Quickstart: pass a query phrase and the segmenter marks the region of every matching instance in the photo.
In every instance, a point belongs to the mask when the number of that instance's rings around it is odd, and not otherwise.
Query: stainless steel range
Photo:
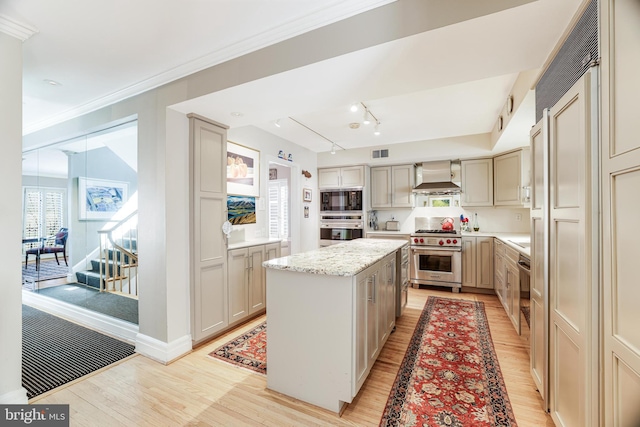
[[[411,254],[412,260],[410,280],[414,288],[424,285],[451,287],[453,292],[458,292],[461,287],[462,278],[461,273],[461,251],[462,247],[461,240],[460,223],[459,218],[451,217],[417,217],[415,221],[416,231],[411,234]]]

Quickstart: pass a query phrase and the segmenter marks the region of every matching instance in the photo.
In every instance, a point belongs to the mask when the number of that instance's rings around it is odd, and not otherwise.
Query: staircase
[[[136,298],[138,294],[137,273],[138,262],[137,247],[137,211],[115,224],[98,232],[100,236],[100,244],[97,259],[91,259],[89,270],[76,272],[77,281],[103,291],[127,295]]]

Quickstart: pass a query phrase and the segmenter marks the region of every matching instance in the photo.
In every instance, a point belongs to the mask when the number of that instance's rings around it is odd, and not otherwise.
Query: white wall
[[[3,237],[3,243],[0,247],[0,292],[2,296],[0,304],[0,393],[0,403],[27,403],[26,391],[21,386],[22,337],[21,282],[21,185],[14,185],[21,182],[22,168],[21,156],[22,110],[22,42],[0,31],[0,53],[3,63],[0,69],[0,127],[2,156],[0,156],[0,168],[5,183],[14,184],[5,186],[0,203],[0,210],[2,217],[0,224],[0,232]]]
[[[269,161],[282,162],[291,168],[291,222],[292,240],[291,247],[292,253],[308,251],[317,248],[319,244],[319,233],[318,216],[319,208],[317,194],[317,168],[316,153],[253,126],[229,129],[228,140],[260,151],[260,197],[261,201],[257,201],[256,219],[257,223],[233,227],[244,229],[245,240],[251,240],[268,237],[268,213],[266,209]],[[303,187],[311,188],[313,194],[309,209],[310,213],[309,218],[304,218],[303,205],[301,196]],[[293,161],[289,162],[277,158],[280,150],[292,155]],[[307,178],[302,175],[302,169],[312,172],[312,178]]]

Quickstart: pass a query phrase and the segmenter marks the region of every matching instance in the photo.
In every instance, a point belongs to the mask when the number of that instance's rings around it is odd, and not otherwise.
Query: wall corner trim
[[[168,364],[180,357],[188,353],[192,350],[192,340],[190,335],[188,334],[181,337],[168,343],[156,339],[140,333],[138,333],[136,337],[136,352],[151,359],[164,364]]]

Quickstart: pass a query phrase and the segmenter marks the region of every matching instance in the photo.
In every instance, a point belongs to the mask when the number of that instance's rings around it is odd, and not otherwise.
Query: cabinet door
[[[369,276],[368,288],[367,313],[367,355],[368,359],[367,366],[372,366],[377,357],[379,349],[378,316],[378,291],[380,284],[380,274],[378,269]]]
[[[318,169],[318,185],[320,189],[325,188],[340,188],[340,168],[327,168],[325,169]]]
[[[392,203],[392,207],[405,207],[409,208],[413,207],[413,191],[415,179],[414,165],[400,165],[398,166],[392,166],[392,187],[391,185]]]
[[[278,242],[277,243],[273,243],[265,245],[265,261],[281,257],[281,244],[282,243]]]
[[[246,249],[229,250],[228,261],[228,269],[229,323],[233,323],[244,318],[249,315],[248,304],[248,285],[247,285],[249,265],[248,250]]]
[[[371,168],[371,198],[372,208],[387,208],[392,206],[392,197],[391,193],[392,175],[391,167],[378,167],[374,168]]]
[[[249,264],[248,287],[249,314],[252,314],[258,311],[266,308],[266,301],[265,272],[262,266],[265,256],[265,252],[263,244],[249,248],[248,252]]]
[[[507,312],[518,334],[521,334],[520,323],[520,292],[519,271],[516,265],[514,265],[509,261],[506,266],[506,292]]]
[[[476,250],[476,285],[478,288],[489,289],[493,289],[493,279],[494,275],[493,262],[494,257],[493,244],[494,239],[491,237],[477,237],[475,246]]]
[[[398,266],[396,265],[395,254],[386,266],[388,275],[387,278],[387,299],[386,303],[387,317],[387,329],[389,335],[395,326],[395,319],[397,296],[396,269]]]
[[[521,150],[516,152],[508,153],[494,158],[494,204],[498,206],[522,205],[521,198],[521,191],[522,159]]]
[[[356,331],[355,336],[355,378],[356,386],[355,390],[358,390],[364,381],[368,370],[367,336],[368,336],[367,329],[367,318],[368,300],[370,292],[370,276],[365,274],[361,274],[356,277],[356,291],[355,324]]]
[[[462,237],[462,287],[476,287],[476,237]]]
[[[363,187],[365,183],[364,170],[364,166],[355,166],[351,167],[345,167],[341,168],[340,172],[341,176],[341,186],[346,188],[351,187]]]
[[[493,159],[488,159],[465,160],[461,161],[462,179],[462,189],[461,206],[493,206]]]
[[[190,156],[192,160],[190,198],[191,225],[190,230],[191,254],[190,258],[192,275],[191,284],[191,331],[194,342],[200,342],[228,327],[227,282],[227,256],[226,239],[221,226],[227,218],[226,167],[226,129],[207,122],[193,116],[189,116],[190,130]]]

